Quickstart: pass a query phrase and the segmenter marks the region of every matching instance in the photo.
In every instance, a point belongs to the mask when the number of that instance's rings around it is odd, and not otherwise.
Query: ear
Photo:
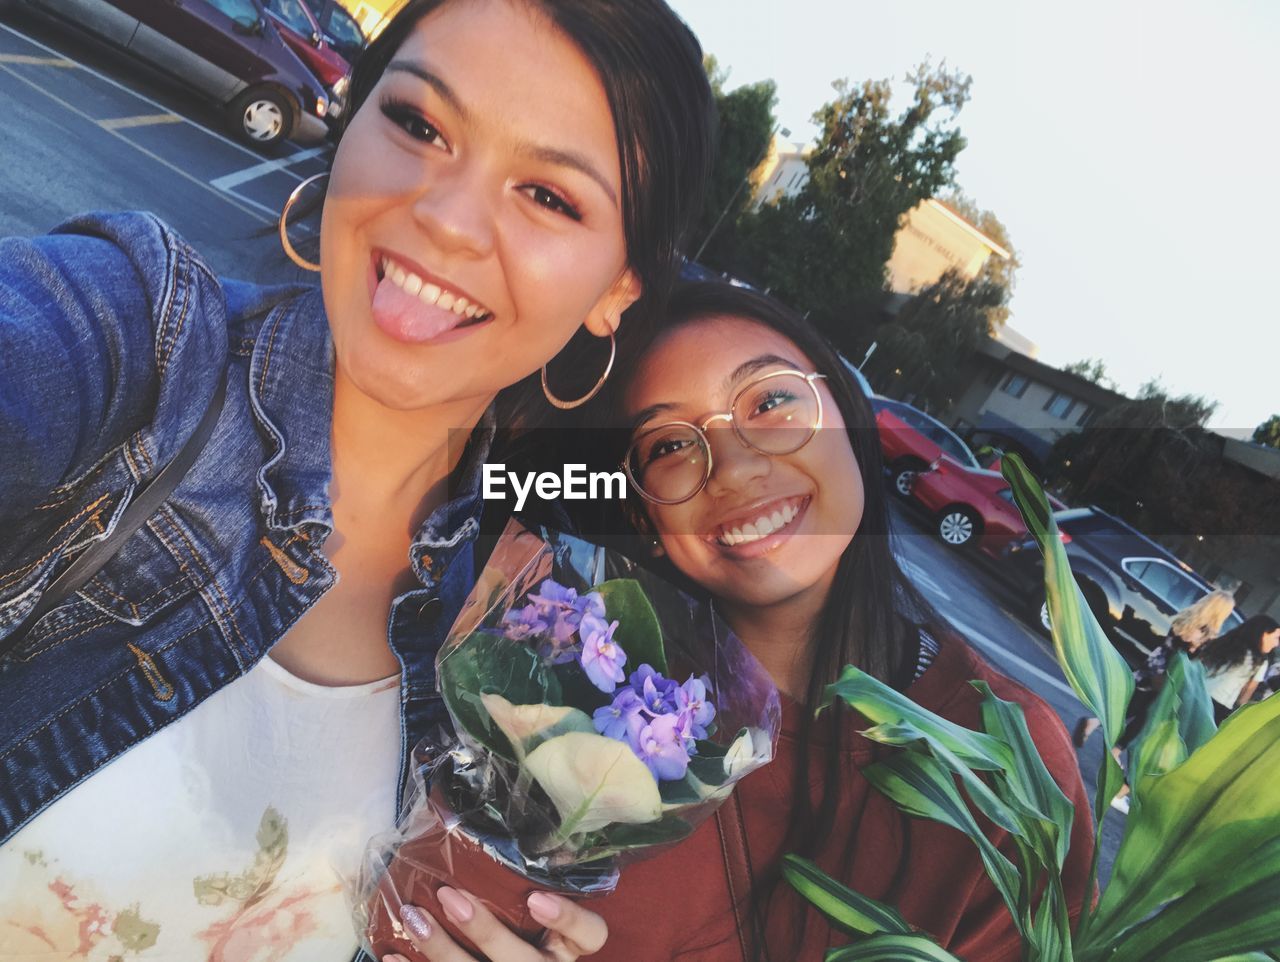
[[[661,541],[648,517],[643,510],[627,505],[624,510],[629,521],[645,543],[646,550],[654,557],[660,557],[666,554]]]
[[[638,278],[632,270],[628,267],[599,299],[584,321],[584,325],[591,334],[600,337],[606,337],[611,333],[616,333],[620,325],[622,314],[641,297],[642,286]]]

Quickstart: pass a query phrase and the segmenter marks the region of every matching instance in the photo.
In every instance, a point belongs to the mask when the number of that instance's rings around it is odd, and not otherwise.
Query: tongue
[[[440,336],[461,324],[466,318],[451,311],[427,304],[418,297],[407,293],[388,278],[384,278],[378,283],[372,304],[373,318],[380,329],[395,339],[410,342],[424,342]]]

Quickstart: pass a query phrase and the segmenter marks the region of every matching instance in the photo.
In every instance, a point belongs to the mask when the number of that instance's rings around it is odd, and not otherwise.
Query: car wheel
[[[970,510],[960,507],[952,507],[944,510],[938,517],[938,533],[941,539],[951,547],[960,548],[969,546],[978,532],[979,524],[975,516]]]
[[[261,147],[275,144],[292,134],[293,120],[293,111],[286,95],[269,88],[256,88],[245,92],[232,105],[229,112],[233,130],[237,137],[250,144]]]
[[[904,460],[897,462],[891,467],[892,481],[894,489],[899,496],[907,499],[910,495],[912,485],[921,465],[913,461]]]

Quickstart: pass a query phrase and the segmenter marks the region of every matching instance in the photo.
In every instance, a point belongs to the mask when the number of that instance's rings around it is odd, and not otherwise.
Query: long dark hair
[[[838,563],[831,591],[812,630],[816,643],[812,675],[805,692],[798,765],[792,792],[791,819],[786,850],[812,857],[824,850],[835,821],[847,764],[850,729],[836,706],[824,754],[821,803],[814,809],[810,791],[809,754],[815,732],[814,710],[828,684],[834,681],[845,664],[852,664],[901,690],[912,682],[918,654],[920,630],[937,631],[938,617],[904,575],[891,550],[891,524],[882,472],[882,459],[873,410],[831,344],[797,313],[770,297],[720,282],[692,282],[677,287],[663,320],[638,351],[625,358],[595,418],[621,424],[622,398],[647,348],[661,335],[683,325],[716,317],[741,318],[774,330],[795,344],[823,375],[846,426],[865,492],[861,525]],[[758,914],[777,888],[777,877],[758,876],[754,902]],[[844,871],[852,866],[855,832],[843,854]],[[797,903],[800,939],[810,915]]]
[[[1280,622],[1267,614],[1253,615],[1233,629],[1203,645],[1198,654],[1198,659],[1208,671],[1219,671],[1247,660],[1256,665],[1265,658],[1260,649],[1262,636],[1280,627]]]

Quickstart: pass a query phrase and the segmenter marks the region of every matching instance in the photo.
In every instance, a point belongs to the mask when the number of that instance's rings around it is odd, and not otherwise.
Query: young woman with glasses
[[[547,410],[576,404],[612,361],[614,343],[664,304],[709,165],[713,109],[698,42],[662,0],[411,0],[358,61],[351,86],[351,113],[326,184],[317,265],[294,251],[281,217],[286,250],[319,284],[268,288],[218,280],[197,253],[149,214],[87,215],[41,238],[0,242],[0,957],[349,960],[357,945],[338,869],[352,870],[370,836],[394,825],[412,746],[446,717],[434,687],[434,654],[473,584],[481,471],[496,426],[495,397],[537,375],[579,330],[594,349],[546,378]],[[571,958],[603,940],[603,926],[587,910],[554,900],[541,916],[556,933],[541,951],[496,928],[473,936],[495,959]],[[205,422],[214,424],[198,457],[162,502],[130,529],[128,509]],[[94,575],[45,610],[41,601],[70,565],[122,529],[128,534]],[[565,382],[569,365],[583,370],[586,389]]]
[[[842,938],[779,881],[778,864],[783,853],[800,852],[861,893],[897,904],[906,918],[964,958],[994,962],[1020,958],[1017,933],[972,844],[959,832],[903,816],[859,774],[878,749],[858,734],[859,718],[835,709],[813,714],[821,693],[846,663],[855,664],[955,722],[978,728],[980,695],[968,682],[984,679],[1000,697],[1020,702],[1050,771],[1083,814],[1087,803],[1071,744],[1058,718],[1040,699],[988,667],[924,602],[904,576],[892,552],[878,441],[869,401],[855,390],[834,350],[797,315],[765,297],[722,284],[697,284],[676,293],[665,322],[643,352],[628,358],[608,398],[609,422],[631,430],[624,465],[640,498],[628,501],[633,523],[666,573],[706,596],[772,675],[784,696],[783,732],[775,761],[746,779],[725,807],[738,806],[741,839],[722,836],[726,821],[709,820],[670,853],[626,867],[617,891],[591,905],[607,920],[611,935],[599,959],[636,959],[632,946],[644,946],[643,957],[736,962],[744,957],[815,961]],[[1071,912],[1083,905],[1093,842],[1089,817],[1077,819],[1065,875]],[[734,884],[738,842],[746,849],[749,897]],[[1013,851],[1010,839],[988,826],[1005,851]]]

